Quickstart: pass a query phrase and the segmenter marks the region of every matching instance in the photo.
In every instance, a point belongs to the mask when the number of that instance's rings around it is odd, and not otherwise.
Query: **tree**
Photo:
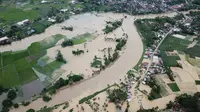
[[[13,105],[14,108],[18,108],[19,106],[20,105],[16,103]]]
[[[48,102],[49,102],[52,98],[46,95],[43,95],[43,101]]]
[[[35,110],[34,109],[30,109],[25,112],[35,112]]]
[[[66,63],[65,59],[64,59],[62,54],[61,51],[58,51],[58,53],[56,59],[58,61]]]
[[[12,100],[14,100],[17,96],[17,92],[16,94],[15,89],[14,91],[13,89],[9,91],[7,95],[7,99],[8,98]]]
[[[5,99],[2,103],[3,106],[7,108],[11,107],[13,105],[12,100],[9,99]]]

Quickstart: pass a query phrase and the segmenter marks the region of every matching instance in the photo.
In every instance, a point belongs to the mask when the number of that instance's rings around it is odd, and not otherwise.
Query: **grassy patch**
[[[200,68],[200,59],[197,59],[191,58],[187,55],[186,54],[185,59],[192,65]]]
[[[2,75],[1,73],[2,77],[1,75],[2,79],[2,85],[5,87],[9,87],[7,88],[14,87],[20,84],[19,76],[18,75],[13,64],[11,64],[3,68],[2,69]]]
[[[102,66],[102,64],[101,59],[100,61],[97,57],[97,59],[95,58],[91,64],[91,68],[92,67],[98,68]]]
[[[24,51],[11,52],[13,51],[3,52],[2,54],[3,66],[6,66],[13,63],[14,62],[18,60],[28,56],[29,55],[27,51],[28,50],[22,50]]]
[[[21,84],[25,84],[37,79],[38,78],[34,71],[32,69],[28,62],[24,57],[23,59],[19,60],[14,63],[16,70],[18,73],[20,81]]]
[[[56,35],[55,35],[51,37],[45,39],[39,42],[32,43],[28,48],[29,54],[32,55],[39,53],[50,48],[55,46],[58,41],[65,37],[66,36],[60,35],[62,34],[58,34]]]
[[[63,63],[55,61],[46,65],[47,66],[42,67],[38,65],[38,60],[46,54],[46,50],[54,46],[60,39],[64,38],[64,36],[59,34],[45,39],[39,42],[36,42],[32,44],[28,48],[28,50],[24,50],[15,52],[10,51],[4,52],[0,54],[0,64],[4,66],[0,66],[0,84],[4,86],[5,87],[14,87],[21,84],[25,84],[37,79],[38,78],[36,74],[33,70],[32,67],[36,67],[37,69],[35,70],[41,71],[41,73],[47,74],[51,75],[56,69],[60,68]]]
[[[114,86],[113,84],[112,86],[110,86],[102,90],[98,91],[93,94],[83,98],[80,100],[79,99],[79,104],[81,104],[87,101],[88,101],[96,96],[101,93],[105,91],[111,87]]]
[[[143,56],[145,52],[146,46],[145,47],[143,43],[143,52],[141,56],[139,61],[138,62],[133,68],[134,69],[138,71],[139,70],[139,66],[140,66],[143,60]]]
[[[159,48],[160,50],[169,51],[177,50],[180,51],[184,51],[191,42],[187,40],[182,39],[171,36],[168,36],[163,42],[160,46]]]
[[[173,66],[174,67],[178,65],[177,59],[178,60],[180,60],[180,58],[177,54],[177,56],[167,56],[165,52],[163,51],[161,51],[160,54],[165,66],[171,66],[169,67]]]
[[[0,18],[4,19],[6,24],[12,24],[16,22],[21,21],[25,19],[34,20],[39,17],[39,13],[35,10],[32,10],[24,11],[20,9],[13,8],[7,7],[9,8],[5,7],[3,7],[7,9],[5,11],[1,11],[0,14]]]
[[[200,45],[195,45],[194,47],[188,48],[184,51],[192,57],[200,57]]]
[[[85,42],[93,39],[93,38],[92,34],[88,33],[87,33],[80,35],[76,37],[74,37],[72,38],[74,45],[85,43]]]
[[[43,67],[38,65],[34,66],[35,69],[40,72],[46,75],[52,76],[51,75],[56,69],[60,68],[63,64],[63,63],[58,61],[54,61],[44,66]]]
[[[173,92],[177,92],[180,91],[180,90],[177,84],[175,83],[169,83],[167,84]]]

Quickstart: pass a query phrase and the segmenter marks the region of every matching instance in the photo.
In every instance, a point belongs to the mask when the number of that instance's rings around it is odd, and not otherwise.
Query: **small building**
[[[60,12],[64,13],[68,11],[68,9],[61,9]]]
[[[50,1],[43,0],[39,3],[44,4],[49,2]]]
[[[153,56],[153,63],[158,64],[159,63],[159,59],[158,56]]]
[[[24,20],[19,22],[17,22],[17,25],[21,26],[29,24],[31,22],[27,19]]]
[[[4,37],[0,38],[0,45],[8,44],[11,43],[8,37]]]
[[[72,0],[71,3],[74,4],[77,2],[74,0]]]
[[[56,22],[56,20],[51,18],[48,18],[48,21],[51,22]]]

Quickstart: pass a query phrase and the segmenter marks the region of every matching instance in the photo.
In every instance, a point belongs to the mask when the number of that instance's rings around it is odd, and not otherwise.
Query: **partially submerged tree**
[[[66,60],[64,59],[62,54],[61,51],[58,51],[58,53],[56,59],[57,61],[66,63]]]

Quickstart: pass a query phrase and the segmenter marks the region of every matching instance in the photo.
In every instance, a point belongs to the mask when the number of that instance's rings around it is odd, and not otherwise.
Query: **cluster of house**
[[[150,80],[150,76],[154,74],[161,74],[165,73],[162,59],[160,59],[162,58],[158,56],[159,52],[160,51],[155,52],[153,56],[152,52],[153,54],[153,50],[149,48],[150,49],[146,49],[144,57],[145,58],[149,60],[152,60],[152,62],[149,61],[149,62],[142,62],[141,66],[141,70],[142,68],[145,72],[147,69],[149,70],[146,72],[144,79],[143,77],[143,82],[141,83],[145,84]],[[148,69],[149,63],[151,63],[151,65],[149,68]]]

